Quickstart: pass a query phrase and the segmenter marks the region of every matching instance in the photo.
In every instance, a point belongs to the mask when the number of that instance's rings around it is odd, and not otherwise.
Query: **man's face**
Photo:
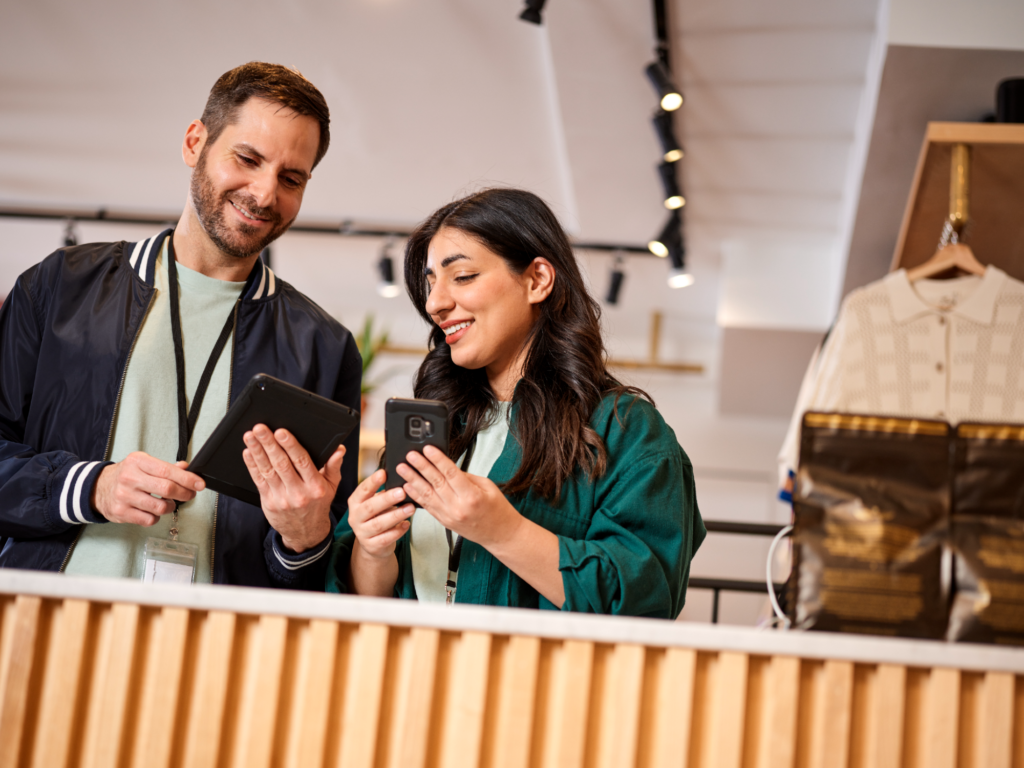
[[[266,100],[251,98],[240,108],[233,124],[226,126],[215,142],[203,146],[192,175],[190,197],[198,220],[204,231],[222,252],[238,258],[245,258],[259,252],[286,231],[298,213],[305,187],[311,173],[319,142],[319,125],[313,118],[301,115]]]

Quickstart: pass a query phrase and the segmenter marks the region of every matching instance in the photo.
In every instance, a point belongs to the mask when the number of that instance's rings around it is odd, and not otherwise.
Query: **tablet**
[[[209,488],[260,508],[260,496],[241,455],[245,447],[243,435],[260,422],[272,430],[286,428],[309,453],[317,468],[321,468],[359,423],[359,412],[261,372],[251,379],[209,438],[192,460],[188,469],[203,478]]]

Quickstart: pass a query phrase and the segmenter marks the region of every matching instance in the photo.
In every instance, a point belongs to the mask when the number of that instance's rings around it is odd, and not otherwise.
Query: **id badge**
[[[194,581],[198,551],[198,545],[154,537],[150,537],[146,541],[143,553],[144,563],[142,581],[147,582],[190,584]]]

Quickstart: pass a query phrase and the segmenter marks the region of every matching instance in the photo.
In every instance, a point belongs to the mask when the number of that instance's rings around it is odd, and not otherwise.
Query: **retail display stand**
[[[760,632],[753,629],[487,607],[450,607],[406,601],[230,587],[143,584],[134,580],[73,578],[47,573],[0,570],[0,766],[245,767],[283,766],[560,768],[657,766],[793,768],[797,766],[966,766],[1010,768],[1024,758],[1024,653],[1019,649],[824,633]]]
[[[1024,124],[966,123],[933,122],[928,125],[892,262],[892,269],[918,267],[934,256],[946,221],[956,217],[955,202],[951,200],[951,169],[958,146],[966,147],[969,160],[969,178],[964,178],[965,190],[964,202],[970,205],[957,225],[965,228],[960,233],[960,241],[967,243],[980,264],[997,266],[1013,278],[1024,280]]]

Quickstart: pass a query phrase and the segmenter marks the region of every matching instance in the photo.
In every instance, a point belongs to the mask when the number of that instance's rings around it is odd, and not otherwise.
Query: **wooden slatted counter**
[[[409,602],[220,587],[179,587],[0,570],[0,766],[245,766],[342,766],[346,768],[443,766],[540,767],[710,766],[760,768],[808,766],[981,766],[999,768],[1024,765],[1024,650],[808,633],[760,632],[746,629],[486,608],[429,606]]]

